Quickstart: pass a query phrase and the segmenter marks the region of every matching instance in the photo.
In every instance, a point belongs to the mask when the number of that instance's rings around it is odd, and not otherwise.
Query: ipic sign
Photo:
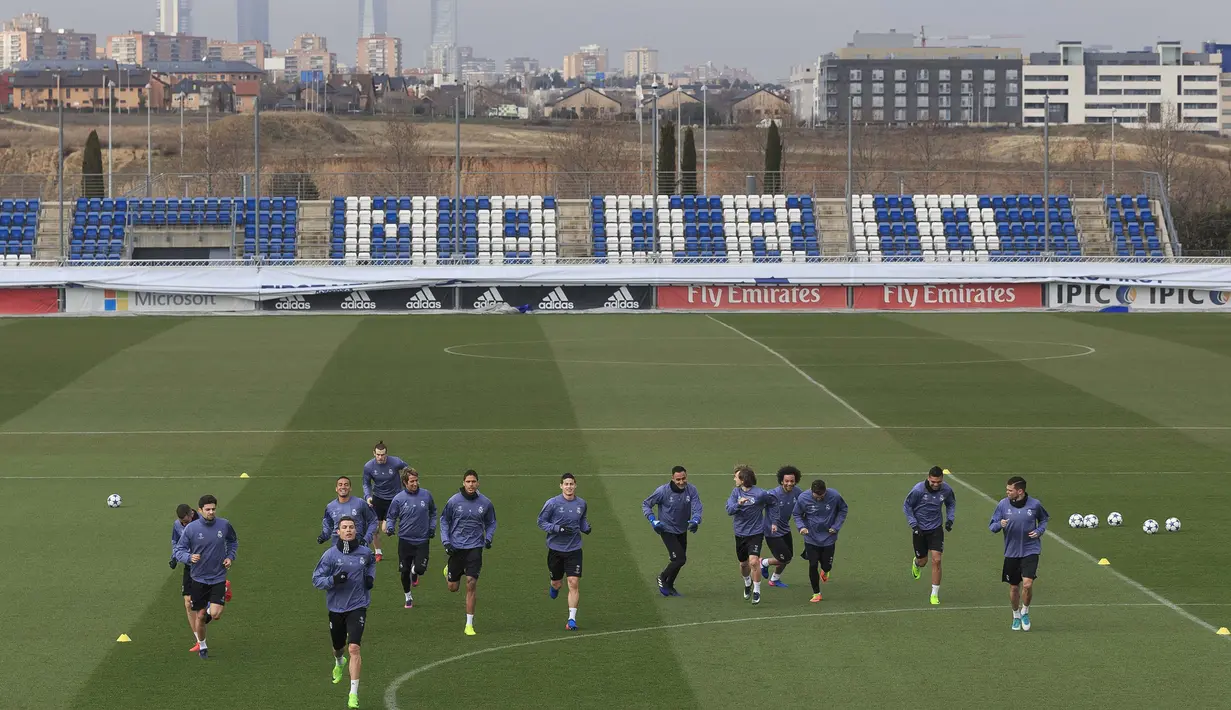
[[[1146,311],[1222,311],[1231,310],[1231,291],[1196,289],[1154,286],[1139,286],[1068,283],[1053,283],[1050,288],[1050,303],[1051,307],[1123,311],[1129,310]]]

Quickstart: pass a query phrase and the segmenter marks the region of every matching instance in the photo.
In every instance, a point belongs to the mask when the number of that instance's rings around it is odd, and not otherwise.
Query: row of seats
[[[594,196],[590,199],[592,209],[671,209],[693,210],[698,209],[720,210],[727,209],[813,209],[813,198],[809,195],[782,195],[733,195],[711,196],[681,195],[620,195]]]
[[[456,199],[447,197],[427,196],[403,196],[399,197],[361,196],[335,197],[332,201],[332,211],[398,211],[405,210],[420,211],[432,209],[440,211],[451,211],[456,207],[463,211],[494,210],[498,211],[508,209],[520,210],[541,209],[557,209],[557,202],[555,196],[529,195],[518,196],[468,196]]]
[[[1165,255],[1164,248],[1158,235],[1159,227],[1152,209],[1147,194],[1133,195],[1124,194],[1119,196],[1111,195],[1104,197],[1116,255],[1123,258],[1139,258],[1144,257],[1159,258]]]
[[[870,209],[938,208],[997,209],[1044,209],[1044,197],[1040,194],[998,195],[927,194],[901,195],[875,194],[851,195],[851,208]],[[1071,209],[1071,198],[1066,195],[1049,195],[1046,201],[1047,208]]]
[[[940,222],[944,223],[987,222],[1070,222],[1074,221],[1073,211],[1068,208],[1035,209],[1031,208],[919,208],[905,208],[864,208],[852,213],[856,221],[886,223],[911,222]]]
[[[0,265],[21,265],[32,261],[37,234],[40,204],[39,199],[2,199],[0,203]]]

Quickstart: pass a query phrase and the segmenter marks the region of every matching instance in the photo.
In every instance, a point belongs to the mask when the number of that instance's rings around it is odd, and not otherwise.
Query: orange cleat
[[[375,556],[376,563],[377,562],[381,562],[383,558],[383,554],[379,553],[378,552]]]
[[[230,602],[232,598],[232,593],[231,584],[229,580],[225,580],[225,591],[224,602]]]
[[[822,583],[827,583],[829,580],[829,576],[825,571],[821,571],[820,576]]]
[[[190,650],[190,652],[199,652],[200,648],[200,645],[198,641]]]
[[[816,593],[811,597],[810,602],[817,603],[822,601],[822,596],[820,593]]]

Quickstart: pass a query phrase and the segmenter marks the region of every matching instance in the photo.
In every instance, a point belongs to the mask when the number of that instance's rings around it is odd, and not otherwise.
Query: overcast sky
[[[731,0],[673,3],[662,0],[460,0],[460,43],[474,46],[476,54],[501,61],[512,56],[533,56],[548,66],[561,66],[564,54],[592,42],[608,48],[612,64],[620,66],[624,49],[640,46],[657,47],[664,70],[704,62],[748,68],[761,80],[785,79],[791,65],[813,62],[819,54],[849,42],[855,30],[916,32],[925,24],[929,36],[1019,34],[1024,38],[999,40],[1000,44],[1032,51],[1051,49],[1057,39],[1072,39],[1124,49],[1139,48],[1160,39],[1182,39],[1187,49],[1197,49],[1201,40],[1231,41],[1231,3],[1224,0],[1117,0],[1105,3],[1094,0],[862,0],[840,3],[811,0],[774,0],[762,3]],[[34,10],[50,17],[53,26],[95,32],[100,36],[153,27],[155,0],[0,0],[0,18]],[[272,45],[283,50],[298,33],[313,32],[325,35],[342,63],[353,62],[357,32],[357,0],[270,0]],[[389,0],[390,32],[404,40],[404,65],[422,66],[429,19],[427,0]],[[212,38],[235,39],[235,0],[194,0],[194,31]]]

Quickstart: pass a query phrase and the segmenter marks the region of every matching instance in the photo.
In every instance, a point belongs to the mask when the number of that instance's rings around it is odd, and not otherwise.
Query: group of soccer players
[[[313,571],[312,584],[325,592],[333,654],[333,683],[350,680],[348,707],[357,709],[362,640],[377,564],[384,557],[379,535],[397,536],[400,577],[407,609],[414,608],[413,590],[429,567],[430,542],[438,533],[448,560],[443,572],[450,592],[457,592],[465,578],[465,635],[473,636],[477,589],[485,549],[491,549],[496,528],[495,505],[479,491],[479,474],[465,471],[460,489],[438,510],[431,492],[419,485],[419,473],[378,442],[363,471],[363,499],[352,497],[350,477],[340,476],[335,482],[336,497],[326,504],[318,544],[330,543]],[[787,587],[781,577],[794,556],[791,520],[803,538],[813,603],[822,601],[821,584],[829,581],[838,536],[849,510],[841,494],[817,478],[805,489],[800,487],[801,472],[792,465],[777,470],[777,488],[758,488],[756,472],[744,464],[734,470],[734,487],[725,504],[733,525],[744,600],[760,604],[762,580],[775,587]],[[183,595],[189,622],[197,642],[192,650],[207,659],[206,625],[221,616],[231,593],[226,574],[235,559],[239,541],[229,521],[216,517],[217,500],[208,494],[200,499],[197,512],[182,503],[173,526],[171,568],[185,564]],[[1004,535],[1005,557],[1001,578],[1009,584],[1014,630],[1030,631],[1029,606],[1048,514],[1039,501],[1026,494],[1024,478],[1013,477],[992,516],[988,529]],[[576,631],[582,569],[582,534],[591,534],[586,501],[577,496],[576,476],[566,472],[560,479],[561,493],[545,502],[537,519],[546,536],[549,595],[553,600],[567,583],[568,616],[566,630]],[[920,580],[922,568],[932,564],[930,604],[939,605],[944,534],[952,529],[957,508],[953,488],[943,480],[947,471],[935,466],[906,496],[902,509],[912,533],[911,576]],[[684,466],[675,466],[670,479],[642,502],[643,513],[668,550],[668,564],[656,579],[663,597],[679,597],[675,582],[687,561],[688,533],[697,533],[702,521],[703,503]]]

